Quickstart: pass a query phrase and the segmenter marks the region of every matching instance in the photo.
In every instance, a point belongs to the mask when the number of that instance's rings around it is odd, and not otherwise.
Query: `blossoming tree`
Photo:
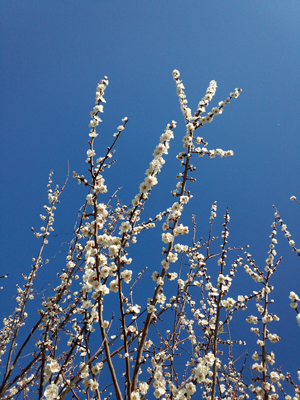
[[[144,179],[130,205],[123,205],[118,196],[118,192],[110,193],[105,181],[105,170],[114,164],[113,153],[118,140],[128,122],[128,117],[123,118],[110,146],[102,156],[96,156],[97,129],[105,101],[104,96],[108,81],[107,76],[98,83],[96,94],[96,104],[91,113],[90,129],[87,156],[88,172],[87,177],[74,171],[73,177],[84,185],[86,201],[80,209],[65,264],[60,271],[56,271],[59,283],[48,298],[34,295],[35,282],[40,269],[47,261],[42,256],[53,231],[54,213],[65,186],[51,190],[52,171],[49,178],[48,191],[49,204],[44,206],[45,214],[40,216],[44,223],[40,231],[32,231],[41,241],[40,249],[28,274],[24,275],[25,283],[17,288],[17,306],[12,314],[4,318],[0,335],[1,369],[0,399],[22,398],[27,399],[93,399],[108,398],[130,400],[147,399],[182,400],[194,398],[215,399],[300,399],[300,390],[291,374],[276,368],[273,344],[281,340],[273,330],[273,322],[280,318],[269,310],[272,302],[272,278],[281,260],[276,258],[277,230],[282,230],[296,256],[300,254],[277,210],[271,228],[268,256],[263,266],[257,265],[245,248],[228,247],[230,214],[225,210],[220,238],[213,235],[218,203],[212,205],[207,239],[198,238],[196,232],[196,217],[188,227],[181,222],[186,204],[192,199],[194,165],[191,160],[197,157],[228,157],[233,155],[232,150],[208,149],[208,143],[195,132],[220,115],[233,99],[239,97],[241,89],[236,89],[223,101],[206,114],[206,109],[216,92],[217,84],[212,80],[194,115],[188,106],[179,72],[174,70],[173,75],[186,128],[183,138],[183,150],[176,155],[179,162],[176,187],[170,194],[170,207],[143,221],[143,212],[163,166],[176,126],[175,120],[168,124],[155,149]],[[160,263],[153,268],[151,285],[147,279],[147,271],[137,269],[138,262],[130,257],[144,230],[157,228],[163,244]],[[231,339],[230,325],[238,310],[246,310],[251,301],[256,303],[257,315],[239,314],[250,324],[257,346],[250,363],[246,356],[236,362],[233,355],[245,342]],[[259,286],[259,290],[251,293],[241,293],[236,299],[230,296],[231,285],[240,266]],[[36,322],[26,330],[28,323],[27,307],[30,300],[39,302]],[[300,326],[299,296],[291,291],[290,299]],[[226,258],[233,254],[233,262],[227,266]],[[212,277],[211,267],[218,268],[217,276]],[[298,202],[294,195],[290,199]]]

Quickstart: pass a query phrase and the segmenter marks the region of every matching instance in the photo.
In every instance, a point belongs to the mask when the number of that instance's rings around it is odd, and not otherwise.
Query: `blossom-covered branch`
[[[115,153],[121,136],[126,135],[129,119],[125,116],[112,135],[111,145],[101,152],[98,141],[100,135],[97,131],[102,121],[100,115],[104,112],[105,94],[109,82],[106,76],[97,84],[95,105],[90,114],[90,127],[86,162],[88,166],[85,175],[74,172],[73,176],[83,187],[84,204],[80,206],[64,264],[49,271],[58,281],[57,286],[39,295],[34,293],[37,274],[52,262],[43,258],[45,246],[52,240],[55,210],[65,186],[51,190],[52,171],[48,183],[48,203],[40,217],[44,224],[38,231],[32,230],[37,239],[41,240],[40,249],[23,286],[17,286],[16,308],[9,316],[4,318],[0,336],[0,355],[4,367],[0,387],[0,399],[26,398],[63,399],[101,399],[136,400],[152,398],[167,400],[184,400],[193,398],[216,399],[278,399],[281,392],[287,400],[293,398],[287,393],[292,387],[294,399],[300,398],[300,390],[289,372],[284,373],[275,366],[275,345],[281,338],[269,327],[280,320],[273,310],[271,294],[274,289],[271,281],[281,261],[276,252],[276,237],[279,225],[294,252],[300,254],[277,210],[273,221],[267,258],[260,268],[248,251],[248,245],[229,246],[230,218],[229,208],[225,210],[222,222],[218,222],[216,201],[212,204],[207,232],[198,237],[197,218],[193,216],[189,227],[184,218],[188,203],[193,202],[194,173],[202,156],[211,158],[233,156],[233,150],[209,149],[207,140],[195,133],[199,129],[204,130],[216,117],[221,115],[233,99],[239,97],[241,90],[237,88],[206,113],[206,109],[215,95],[218,83],[212,80],[194,112],[189,108],[179,70],[173,70],[173,76],[185,125],[181,148],[177,151],[178,168],[175,174],[177,182],[170,194],[168,207],[145,219],[144,214],[146,207],[151,210],[150,194],[159,183],[159,176],[165,164],[169,149],[176,133],[176,121],[168,123],[160,136],[144,176],[137,188],[128,188],[132,201],[126,205],[120,199],[120,189],[111,192],[105,169],[116,166]],[[152,269],[143,267],[137,251],[141,237],[149,228],[162,242],[162,249],[152,263]],[[239,317],[251,324],[251,332],[257,335],[257,350],[252,353],[254,363],[248,368],[243,332],[239,332],[240,340],[234,339],[230,328],[233,320]],[[257,284],[258,290],[248,293],[231,294],[232,286],[241,267]],[[32,325],[27,313],[29,300],[35,301],[38,312]],[[290,291],[291,307],[296,311],[299,324],[298,294]],[[243,313],[252,301],[258,310],[255,315]]]

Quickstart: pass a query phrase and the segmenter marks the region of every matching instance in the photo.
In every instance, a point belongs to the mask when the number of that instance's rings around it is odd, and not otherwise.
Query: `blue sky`
[[[175,156],[181,150],[184,125],[172,76],[173,68],[180,70],[189,104],[193,112],[211,80],[216,79],[218,87],[212,106],[225,99],[235,87],[243,88],[242,95],[231,103],[214,122],[203,127],[201,134],[209,143],[209,148],[233,149],[234,157],[223,159],[197,159],[196,183],[191,187],[194,197],[186,216],[188,222],[192,212],[197,215],[199,235],[207,235],[211,204],[216,200],[220,218],[228,205],[231,215],[230,246],[250,244],[250,252],[260,266],[265,263],[274,211],[271,205],[275,204],[299,247],[300,208],[288,199],[294,194],[299,199],[300,142],[299,125],[300,4],[298,0],[275,1],[154,1],[28,1],[2,0],[0,6],[1,18],[1,191],[2,217],[1,275],[10,272],[0,296],[9,301],[22,272],[29,271],[31,260],[37,253],[38,243],[29,228],[41,226],[39,215],[47,201],[46,187],[49,171],[54,170],[53,182],[62,185],[67,173],[67,159],[72,170],[85,175],[87,170],[85,161],[89,128],[89,112],[93,108],[96,84],[106,74],[110,82],[106,92],[106,104],[97,144],[99,155],[110,144],[112,135],[125,116],[129,118],[126,130],[119,142],[116,155],[118,162],[109,172],[106,179],[111,194],[120,186],[124,187],[119,197],[127,204],[137,192],[155,147],[167,123],[176,120],[178,124],[158,185],[151,196],[155,212],[171,203],[170,190],[174,189],[179,166]],[[275,349],[279,366],[284,364],[288,370],[299,369],[298,356],[292,353],[287,367],[286,353],[300,346],[294,311],[289,307],[288,295],[291,290],[300,293],[299,257],[291,252],[285,238],[279,233],[278,255],[283,255],[283,260],[273,281],[275,302],[281,320],[275,330],[286,341]],[[55,223],[55,232],[67,233],[72,231],[78,209],[84,201],[86,192],[71,176],[58,208]],[[148,236],[149,247],[136,255],[144,262],[161,248],[159,228],[156,237]],[[58,258],[43,271],[43,278],[52,281],[63,258]],[[49,256],[56,252],[65,237],[60,235],[47,250]],[[240,273],[238,285],[251,289],[250,278]]]

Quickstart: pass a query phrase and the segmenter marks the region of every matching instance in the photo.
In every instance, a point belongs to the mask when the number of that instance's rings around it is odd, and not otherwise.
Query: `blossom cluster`
[[[183,147],[197,154],[201,157],[206,154],[211,158],[215,158],[216,154],[221,157],[228,156],[233,156],[233,151],[229,150],[225,151],[221,149],[211,150],[207,149],[208,142],[205,142],[202,137],[195,137],[194,134],[195,130],[207,123],[211,123],[216,115],[222,114],[224,106],[230,103],[231,98],[236,98],[240,96],[241,89],[236,88],[234,92],[231,92],[228,98],[224,101],[219,102],[219,106],[214,108],[204,116],[200,116],[205,112],[205,109],[209,104],[216,92],[217,84],[215,80],[211,81],[205,95],[199,103],[197,110],[192,117],[192,111],[187,105],[188,101],[184,92],[185,87],[179,78],[180,74],[178,70],[173,70],[173,78],[176,83],[177,93],[179,100],[182,113],[186,122],[186,134],[183,139]],[[184,151],[177,156],[181,161],[185,154]],[[195,144],[203,144],[204,147],[195,147]]]
[[[104,171],[115,164],[114,156],[115,146],[129,120],[126,116],[113,135],[111,144],[101,156],[96,156],[96,130],[102,120],[99,116],[104,112],[105,96],[108,80],[106,76],[97,84],[95,105],[90,114],[89,146],[86,152],[88,168],[87,177],[74,172],[73,177],[86,188],[85,201],[79,211],[73,235],[68,245],[65,263],[56,276],[58,283],[53,289],[42,292],[36,323],[27,333],[24,341],[19,334],[28,321],[28,301],[39,298],[38,292],[34,292],[34,283],[40,268],[51,261],[43,258],[42,253],[53,232],[54,212],[64,187],[51,189],[52,171],[48,183],[48,204],[40,218],[46,224],[33,234],[43,242],[23,286],[17,286],[16,307],[10,316],[4,318],[0,338],[0,354],[6,363],[0,388],[0,397],[6,400],[34,393],[47,400],[67,398],[138,400],[149,398],[182,400],[201,397],[205,399],[277,399],[281,393],[286,400],[292,399],[284,386],[284,381],[294,390],[293,399],[300,399],[300,390],[289,372],[284,373],[276,367],[275,350],[280,337],[272,327],[281,320],[272,310],[273,277],[281,261],[277,256],[277,232],[280,227],[296,255],[300,254],[277,210],[271,227],[270,242],[266,258],[260,267],[245,247],[229,247],[230,214],[228,208],[224,213],[219,236],[214,235],[217,218],[217,201],[210,208],[209,231],[207,239],[200,238],[196,229],[197,219],[193,216],[191,227],[183,217],[188,204],[192,202],[193,174],[196,168],[192,163],[193,159],[207,155],[211,158],[233,156],[233,150],[207,149],[208,141],[194,133],[223,113],[225,106],[240,95],[241,89],[236,89],[223,101],[206,113],[206,109],[216,94],[217,83],[212,79],[194,114],[189,108],[179,70],[173,70],[173,76],[182,114],[186,125],[181,148],[176,157],[179,161],[176,184],[171,192],[169,207],[148,220],[142,221],[143,212],[165,163],[176,126],[175,121],[167,125],[155,148],[144,178],[129,205],[123,204],[119,197],[119,190],[111,194]],[[151,260],[151,270],[141,267],[146,260],[138,260],[134,251],[139,236],[148,228],[162,229],[157,234],[162,243],[160,259]],[[233,339],[230,330],[231,320],[241,315],[246,320],[255,339],[250,371],[232,354],[244,354],[245,341]],[[255,283],[257,290],[247,293],[234,294],[232,288],[238,269],[243,269]],[[290,305],[297,313],[297,321],[300,326],[299,296],[291,290]],[[250,302],[255,303],[255,310],[243,315]],[[26,354],[28,342],[33,344]],[[243,257],[235,253],[244,252]]]

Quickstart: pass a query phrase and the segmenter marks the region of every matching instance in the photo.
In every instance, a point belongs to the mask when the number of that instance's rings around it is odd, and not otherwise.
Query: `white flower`
[[[174,69],[172,73],[173,77],[174,80],[178,79],[180,75],[180,72],[176,69]]]
[[[118,279],[116,279],[110,282],[110,290],[113,292],[117,293],[118,291],[119,286],[118,281]]]
[[[108,213],[106,209],[106,205],[103,203],[99,203],[101,204],[97,204],[97,213],[102,216],[106,217],[108,214]]]
[[[44,394],[44,395],[46,398],[48,400],[56,399],[58,395],[58,386],[55,384],[51,384],[47,386],[45,391]]]
[[[94,156],[96,154],[94,150],[89,149],[87,152],[87,156],[90,157]]]
[[[154,391],[154,395],[157,399],[159,398],[164,394],[166,390],[163,388],[158,388]]]
[[[109,253],[111,258],[113,258],[117,256],[119,250],[119,246],[115,245],[111,245],[110,247],[109,245]]]
[[[296,302],[299,301],[299,297],[295,292],[291,291],[289,297],[290,298],[292,302]]]
[[[270,322],[273,320],[273,317],[270,315],[265,315],[262,319],[263,324],[267,324],[265,323]]]
[[[275,356],[274,352],[269,353],[271,354],[267,354],[266,358],[267,362],[271,364],[272,366],[275,362]]]
[[[172,242],[173,238],[173,235],[169,233],[162,233],[162,240],[164,243],[168,243]]]
[[[258,322],[258,318],[255,316],[251,315],[245,320],[249,323],[257,324]]]
[[[212,352],[208,353],[204,358],[204,361],[205,359],[207,365],[210,367],[214,364],[215,357]]]
[[[182,279],[178,279],[177,283],[178,281],[178,286],[181,288],[183,288],[185,283]]]
[[[146,395],[149,388],[149,385],[145,382],[140,382],[139,385],[139,390],[142,395]]]
[[[154,176],[150,175],[146,177],[144,181],[148,188],[148,190],[152,188],[152,187],[158,183],[157,178]]]
[[[182,249],[182,245],[181,245],[177,243],[176,245],[175,243],[174,250],[179,253],[179,251],[180,253]]]
[[[99,124],[98,120],[94,118],[94,119],[90,121],[89,127],[93,128],[97,126]]]
[[[183,224],[179,224],[175,229],[174,231],[174,235],[176,236],[186,234],[190,233],[189,232],[189,228],[187,226],[183,226]]]
[[[51,360],[51,362],[47,364],[45,369],[47,374],[51,374],[57,372],[61,371],[60,370],[60,367],[57,361],[55,360]]]
[[[13,395],[14,395],[18,393],[18,391],[16,387],[14,387],[10,389],[10,393],[8,394]]]
[[[154,305],[149,305],[147,308],[147,310],[149,314],[156,312],[156,309]]]
[[[109,293],[109,289],[105,284],[101,284],[101,282],[99,286],[95,286],[97,287],[93,289],[97,292],[99,292],[103,294],[101,295],[105,295]]]
[[[156,280],[156,282],[158,286],[162,286],[164,283],[163,279],[164,278],[160,277]]]
[[[178,276],[179,275],[175,272],[167,274],[168,279],[172,281],[176,279]]]
[[[268,339],[272,342],[270,343],[275,343],[279,341],[280,339],[280,338],[277,334],[273,334],[269,333],[268,335]]]
[[[129,230],[131,226],[129,221],[125,221],[124,223],[123,221],[120,227],[120,232],[118,233],[122,234],[128,232],[128,230]]]
[[[270,374],[270,379],[272,382],[276,382],[279,381],[280,378],[278,373],[274,371],[273,370]]]
[[[140,396],[138,392],[139,391],[135,391],[131,393],[131,399],[134,400],[140,400]]]
[[[123,279],[126,283],[129,283],[131,281],[132,271],[127,269],[125,269],[125,270],[121,272],[121,275]]]
[[[102,326],[105,330],[109,325],[109,321],[105,320],[104,319]]]
[[[89,386],[89,384],[90,384],[88,379],[87,378],[82,381],[82,382],[86,390]]]
[[[91,368],[93,369],[91,369],[93,374],[96,375],[100,372],[101,368],[99,368],[98,363],[96,365]]]
[[[136,304],[135,306],[131,306],[131,304],[128,308],[128,310],[126,310],[127,313],[132,312],[130,313],[138,314],[140,311],[141,306],[140,306]]]
[[[92,306],[92,304],[90,300],[84,300],[82,303],[83,308],[87,309],[88,308]]]
[[[93,110],[95,113],[99,112],[103,113],[103,105],[96,105],[93,109]]]
[[[164,223],[162,227],[163,230],[165,231],[169,229],[169,225],[166,223]]]
[[[228,310],[234,306],[236,302],[233,298],[228,297],[227,299],[221,301],[221,304]]]
[[[91,205],[92,203],[93,205],[93,196],[91,193],[86,196],[87,203]]]
[[[195,368],[194,372],[195,378],[196,378],[198,383],[200,383],[204,381],[208,372],[208,368],[201,364],[200,364]]]
[[[188,382],[186,386],[186,389],[188,396],[192,396],[196,391],[196,387],[192,382]]]
[[[159,273],[156,271],[155,270],[152,274],[152,277],[153,281],[156,281],[159,276]]]
[[[139,187],[140,191],[140,193],[148,193],[146,192],[150,189],[148,189],[148,185],[144,182],[142,182]]]
[[[94,390],[98,389],[99,383],[91,379],[89,381],[89,386],[92,391],[96,391]]]
[[[173,262],[171,263],[175,263],[177,261],[178,257],[179,256],[175,253],[169,253],[168,257],[168,261]]]

